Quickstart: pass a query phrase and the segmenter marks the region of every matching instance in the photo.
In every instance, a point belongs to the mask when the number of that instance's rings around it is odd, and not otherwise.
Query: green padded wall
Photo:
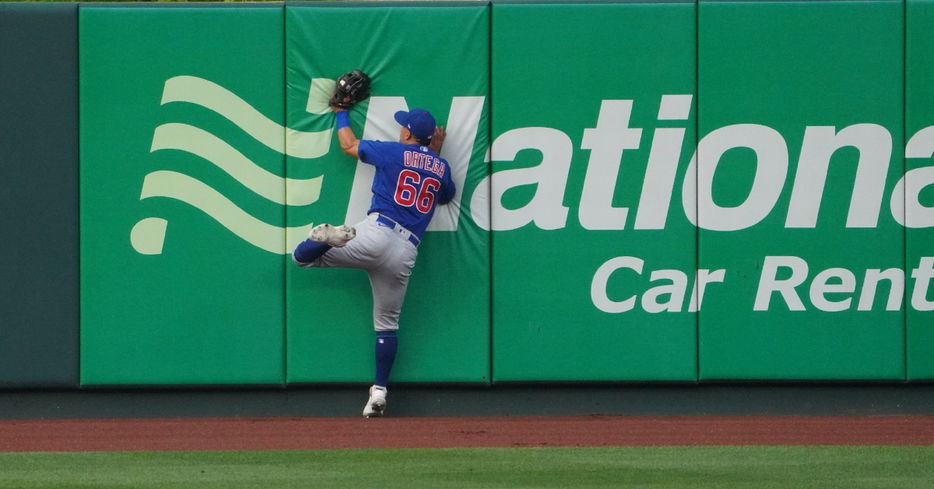
[[[903,282],[904,230],[894,218],[890,201],[902,202],[895,183],[903,174],[903,19],[901,2],[700,2],[699,7],[699,140],[697,154],[697,183],[700,268],[726,268],[727,278],[699,316],[700,379],[904,379],[904,310],[899,299]]]
[[[354,130],[363,139],[398,140],[400,127],[392,118],[396,110],[419,107],[429,110],[448,131],[441,154],[448,160],[459,189],[453,203],[439,207],[423,239],[400,318],[399,349],[392,375],[393,382],[490,382],[490,291],[489,234],[474,221],[486,208],[473,208],[470,200],[487,171],[483,158],[488,144],[489,10],[485,5],[441,7],[386,7],[375,4],[361,7],[286,7],[288,110],[289,127],[308,132],[329,131],[321,154],[313,158],[287,157],[289,181],[320,178],[320,192],[313,203],[288,207],[287,224],[306,231],[312,223],[356,224],[364,218],[371,199],[372,168],[343,155],[330,131],[335,118],[325,104],[338,75],[359,68],[372,77],[372,97],[350,111]],[[372,381],[374,341],[371,292],[365,271],[297,268],[287,260],[288,382]],[[358,31],[369,33],[357,42],[347,42],[345,21],[351,16]],[[300,233],[288,240],[292,248],[305,237]],[[305,191],[289,187],[289,196],[306,195]]]
[[[85,7],[80,10],[82,351],[81,380],[84,385],[143,384],[282,384],[285,380],[284,284],[282,255],[285,251],[284,110],[283,12],[282,8],[186,9]]]
[[[908,0],[906,18],[906,112],[905,116],[906,160],[906,255],[905,270],[917,270],[907,274],[906,300],[907,322],[907,356],[908,376],[909,380],[934,379],[934,285],[931,280],[934,273],[934,190],[934,172],[932,168],[934,149],[934,41],[934,34],[930,27],[934,21],[934,0]]]
[[[685,217],[695,203],[681,200],[689,154],[695,139],[695,5],[675,2],[648,4],[588,4],[572,5],[494,4],[492,43],[493,141],[491,155],[491,226],[493,230],[493,338],[494,378],[498,381],[562,380],[694,380],[696,376],[696,308],[692,307],[695,261],[695,230]]]

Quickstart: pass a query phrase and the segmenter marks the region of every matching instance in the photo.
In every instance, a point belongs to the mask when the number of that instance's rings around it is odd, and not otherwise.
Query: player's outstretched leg
[[[355,228],[346,225],[336,226],[329,224],[320,224],[312,229],[309,234],[309,239],[316,242],[323,243],[333,247],[344,247],[348,242],[356,237],[356,232]]]
[[[386,405],[387,390],[385,387],[373,385],[369,390],[369,398],[363,410],[363,416],[367,418],[374,417],[381,417],[384,413]]]
[[[379,331],[376,333],[375,356],[375,380],[374,385],[385,387],[389,386],[389,379],[392,367],[396,356],[398,345],[397,335],[395,331]]]

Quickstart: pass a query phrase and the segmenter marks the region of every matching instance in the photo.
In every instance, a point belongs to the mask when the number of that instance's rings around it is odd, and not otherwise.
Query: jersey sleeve
[[[358,156],[361,161],[378,167],[381,163],[380,155],[383,153],[380,150],[385,143],[379,141],[361,140],[358,145]]]

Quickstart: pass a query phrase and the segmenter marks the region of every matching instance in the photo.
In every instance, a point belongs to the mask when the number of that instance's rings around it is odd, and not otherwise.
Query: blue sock
[[[307,239],[298,244],[298,245],[293,252],[293,256],[295,260],[301,263],[306,264],[310,263],[324,254],[332,247],[324,243],[320,243]]]
[[[390,373],[396,355],[397,347],[397,337],[394,331],[377,332],[375,353],[376,363],[376,374],[375,385],[384,387],[388,387]]]

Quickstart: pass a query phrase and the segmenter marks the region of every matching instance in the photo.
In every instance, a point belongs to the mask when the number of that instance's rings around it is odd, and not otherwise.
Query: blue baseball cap
[[[429,140],[433,135],[435,130],[436,124],[435,120],[431,114],[425,110],[416,108],[409,111],[399,111],[395,113],[394,118],[401,125],[409,130],[415,138],[421,141]]]

